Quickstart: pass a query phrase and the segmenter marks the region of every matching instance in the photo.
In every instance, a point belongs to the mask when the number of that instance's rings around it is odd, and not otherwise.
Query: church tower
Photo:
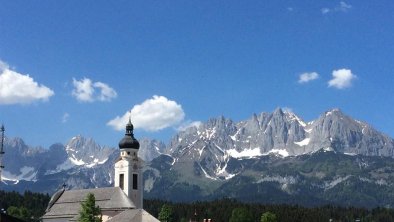
[[[138,152],[140,145],[138,141],[134,137],[133,130],[133,126],[130,119],[126,126],[126,132],[124,137],[119,143],[120,152],[120,156],[115,165],[115,187],[120,187],[126,194],[139,210],[143,208],[143,179],[141,171],[142,165],[142,160],[138,158]]]

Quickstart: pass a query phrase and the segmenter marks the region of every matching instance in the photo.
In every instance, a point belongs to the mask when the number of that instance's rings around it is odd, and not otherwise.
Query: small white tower
[[[138,158],[138,151],[140,146],[138,141],[134,138],[133,131],[133,126],[130,119],[126,127],[126,132],[124,138],[119,142],[120,154],[120,158],[116,161],[115,166],[115,187],[120,187],[126,194],[136,206],[139,210],[143,208],[143,179],[141,171],[142,160]]]

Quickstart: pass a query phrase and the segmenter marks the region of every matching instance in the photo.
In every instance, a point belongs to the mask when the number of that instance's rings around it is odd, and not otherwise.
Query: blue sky
[[[221,115],[237,121],[247,119],[254,113],[265,111],[271,112],[277,107],[287,107],[307,121],[317,118],[324,111],[337,107],[354,118],[365,121],[386,134],[394,137],[394,77],[394,3],[389,1],[204,1],[35,1],[2,0],[0,10],[0,121],[5,124],[8,137],[22,137],[28,144],[47,147],[56,142],[66,143],[72,136],[81,135],[93,138],[102,145],[115,146],[123,134],[122,126],[130,109],[136,128],[136,137],[158,138],[167,141],[180,127]]]

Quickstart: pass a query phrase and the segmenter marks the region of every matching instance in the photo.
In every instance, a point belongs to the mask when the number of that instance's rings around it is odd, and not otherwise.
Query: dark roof
[[[122,149],[128,148],[139,149],[140,145],[138,141],[134,138],[133,129],[133,125],[129,119],[128,125],[127,123],[126,127],[126,131],[125,135],[121,141],[119,143],[119,148]]]
[[[132,209],[124,211],[123,212],[113,217],[106,222],[142,222],[140,221],[147,222],[159,222],[159,220],[154,217],[143,209]]]
[[[109,187],[107,188],[86,189],[80,190],[72,190],[64,191],[60,197],[57,200],[47,211],[43,218],[73,218],[79,215],[79,211],[81,206],[81,202],[85,200],[88,193],[92,193],[95,197],[96,203],[102,211],[111,210],[120,210],[131,209],[136,208],[134,204],[127,196],[119,187]]]
[[[51,208],[56,202],[64,192],[65,190],[65,186],[63,186],[63,188],[59,190],[54,194],[52,196],[45,211],[46,212],[48,212]]]

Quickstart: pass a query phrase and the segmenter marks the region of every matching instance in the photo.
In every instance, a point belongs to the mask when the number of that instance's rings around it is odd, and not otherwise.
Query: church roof
[[[48,209],[47,208],[46,214],[41,218],[73,218],[79,215],[79,212],[81,207],[81,203],[85,200],[88,193],[92,193],[95,197],[96,204],[100,207],[102,211],[111,210],[120,210],[131,209],[136,208],[134,204],[127,196],[119,187],[110,187],[106,188],[85,189],[81,190],[72,190],[64,191],[54,204]]]
[[[132,209],[124,211],[123,212],[113,217],[106,222],[142,222],[140,221],[149,222],[159,222],[159,220],[154,217],[143,209]]]
[[[135,149],[139,149],[140,145],[138,141],[134,138],[133,129],[134,129],[133,124],[132,125],[130,118],[129,121],[126,126],[126,130],[125,135],[119,143],[119,148],[122,149],[129,149],[127,148]]]

